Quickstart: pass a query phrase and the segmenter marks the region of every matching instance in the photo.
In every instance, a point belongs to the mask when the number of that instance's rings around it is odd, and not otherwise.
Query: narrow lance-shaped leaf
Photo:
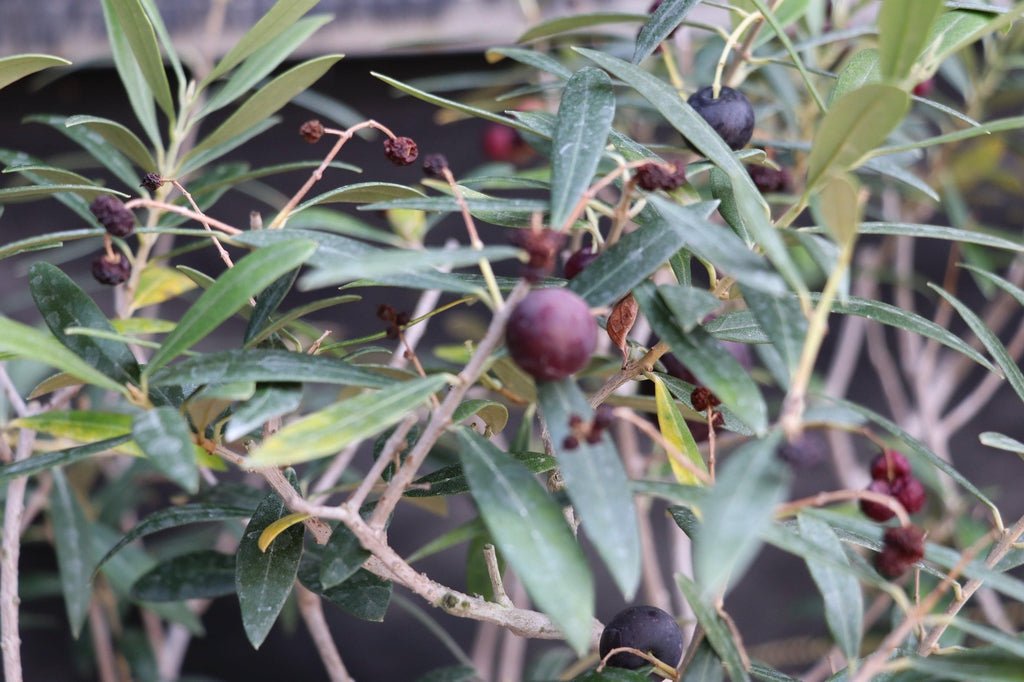
[[[720,137],[695,110],[682,99],[672,86],[635,65],[594,50],[573,48],[578,52],[629,84],[663,114],[666,120],[689,140],[693,146],[728,175],[733,185],[738,209],[745,225],[790,286],[797,292],[807,292],[801,275],[776,229],[769,219],[769,209],[753,183],[746,169]]]
[[[719,342],[701,329],[694,329],[688,334],[681,333],[672,319],[671,314],[651,284],[645,284],[635,289],[634,295],[652,327],[661,339],[669,344],[675,354],[686,358],[687,365],[702,385],[708,388],[719,400],[757,433],[763,433],[767,427],[767,407],[758,388],[749,375],[730,353],[720,346]]]
[[[152,92],[134,56],[111,0],[101,0],[108,39],[115,67],[135,115],[154,148],[162,148],[162,141],[159,130]]]
[[[759,547],[762,528],[772,522],[773,509],[785,496],[788,485],[787,471],[774,453],[780,436],[776,432],[767,438],[746,444],[732,453],[717,476],[715,485],[702,505],[703,521],[694,540],[694,571],[703,599],[709,603],[725,588],[728,582],[735,584],[753,560]]]
[[[87,383],[127,395],[127,389],[94,368],[62,344],[50,334],[0,316],[0,353],[9,353],[15,356],[38,361],[75,376]]]
[[[603,152],[615,110],[615,100],[610,78],[603,71],[590,67],[583,67],[570,78],[563,91],[552,141],[551,207],[550,224],[558,228],[566,221],[592,180]]]
[[[532,599],[562,630],[571,646],[579,653],[586,651],[590,644],[594,626],[593,616],[594,606],[593,579],[581,550],[565,522],[560,510],[528,470],[494,445],[468,429],[461,427],[455,431],[460,444],[459,455],[470,489],[496,545],[522,581]]]
[[[807,319],[803,314],[796,299],[792,297],[778,297],[763,293],[754,289],[744,289],[743,295],[751,312],[771,339],[772,344],[779,353],[791,377],[798,364],[807,330]]]
[[[164,509],[151,514],[141,521],[130,531],[111,545],[96,565],[94,571],[98,572],[104,565],[129,544],[142,537],[171,528],[194,523],[220,521],[251,516],[253,512],[252,508],[231,505],[207,503],[193,503]]]
[[[59,57],[41,54],[21,54],[0,59],[0,89],[1,89],[24,77],[45,69],[50,68],[71,65],[70,61]]]
[[[247,301],[283,274],[303,263],[317,249],[315,244],[305,240],[296,240],[278,245],[274,248],[260,249],[239,260],[234,267],[223,273],[209,289],[204,292],[182,317],[177,327],[166,338],[145,369],[145,374],[151,374],[210,333]]]
[[[159,47],[152,23],[138,0],[108,0],[134,56],[142,75],[162,110],[173,122],[175,118],[174,104]]]
[[[199,550],[161,561],[137,579],[131,587],[132,598],[149,602],[176,602],[191,599],[211,599],[235,593],[236,556],[209,550]]]
[[[944,0],[916,0],[910,3],[903,0],[883,0],[878,16],[879,34],[879,61],[882,74],[888,79],[899,81],[908,76],[914,63],[929,39],[933,25],[944,9]]]
[[[96,116],[79,115],[68,118],[64,125],[68,127],[83,125],[99,134],[105,140],[132,161],[141,169],[146,172],[153,172],[158,166],[149,151],[133,132],[120,123]]]
[[[159,407],[137,415],[133,421],[132,434],[135,441],[154,466],[187,491],[194,494],[198,491],[199,478],[191,432],[185,420],[176,408],[168,407]]]
[[[537,387],[540,411],[547,426],[569,497],[581,521],[583,529],[603,560],[626,599],[632,599],[640,578],[641,552],[636,513],[626,474],[611,437],[604,432],[594,444],[587,438],[578,438],[576,447],[568,447],[566,441],[572,434],[571,420],[576,416],[585,424],[593,421],[594,414],[585,397],[571,378],[558,382],[540,382]]]
[[[206,77],[200,85],[200,89],[222,76],[294,24],[300,18],[316,5],[318,0],[278,0],[272,8],[235,44]]]
[[[910,102],[907,93],[893,86],[881,84],[869,84],[847,93],[836,102],[822,121],[815,136],[808,162],[807,192],[815,192],[831,170],[845,171],[853,168],[866,154],[880,145],[905,116]]]
[[[45,322],[55,337],[92,367],[120,383],[138,380],[140,369],[128,346],[122,343],[87,336],[66,334],[65,330],[70,327],[84,327],[113,332],[113,326],[93,300],[69,277],[53,264],[38,261],[29,269],[29,283],[30,291]]]
[[[186,162],[219,145],[262,122],[283,107],[297,94],[309,87],[328,71],[327,70],[344,56],[336,54],[316,58],[297,65],[274,79],[245,101],[232,115],[205,138],[184,158]]]
[[[863,598],[858,580],[849,572],[838,569],[827,563],[818,561],[808,556],[805,560],[812,577],[823,599],[825,617],[834,638],[848,660],[856,660],[860,651],[863,614]],[[836,563],[849,564],[848,559],[840,541],[827,523],[811,516],[800,515],[797,519],[801,536],[817,546],[821,552],[827,553]]]
[[[290,424],[267,439],[250,454],[250,463],[254,466],[278,466],[312,460],[332,454],[353,441],[371,436],[400,421],[407,412],[423,403],[446,383],[447,378],[441,374],[394,384],[379,391],[367,393],[341,401]]]
[[[653,375],[659,429],[664,438],[685,456],[697,469],[706,473],[707,468],[694,438],[673,400],[663,380]],[[686,485],[701,485],[696,476],[669,454],[669,463],[677,482]]]
[[[90,572],[93,560],[90,548],[89,525],[62,470],[54,469],[51,474],[53,482],[53,493],[50,497],[50,517],[53,524],[54,541],[61,584],[67,613],[71,626],[72,635],[77,639],[86,618],[91,595]]]
[[[666,0],[659,4],[646,23],[641,29],[637,37],[636,45],[632,60],[633,64],[638,64],[655,51],[660,44],[673,33],[693,7],[697,4],[698,0]]]
[[[993,357],[1014,390],[1024,400],[1024,374],[1017,363],[999,339],[986,325],[983,320],[961,301],[938,286],[930,283],[927,285],[945,299],[959,314]]]
[[[224,431],[225,438],[229,441],[237,440],[265,423],[272,418],[286,415],[298,409],[302,400],[302,389],[300,384],[288,383],[280,383],[259,386],[251,398],[236,408]]]
[[[303,524],[296,524],[285,530],[263,553],[258,545],[259,538],[266,528],[286,515],[287,511],[283,501],[274,493],[270,493],[256,509],[239,544],[236,559],[235,583],[241,609],[242,621],[247,637],[254,648],[258,649],[272,628],[294,584],[302,554]]]
[[[130,436],[124,435],[94,443],[40,454],[0,467],[0,482],[23,476],[28,476],[55,467],[67,465],[110,450],[115,447],[128,441]]]

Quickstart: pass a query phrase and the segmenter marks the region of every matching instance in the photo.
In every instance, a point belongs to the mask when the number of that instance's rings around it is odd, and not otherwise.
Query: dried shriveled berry
[[[602,659],[615,649],[622,647],[630,647],[650,654],[659,660],[673,667],[677,665],[683,653],[683,634],[674,618],[666,612],[653,606],[634,606],[623,610],[614,616],[605,627],[600,638],[599,651]],[[635,654],[621,652],[610,657],[607,662],[609,666],[630,669],[637,669],[651,664]]]
[[[117,285],[127,281],[131,274],[131,265],[126,255],[120,252],[115,252],[115,259],[110,261],[105,253],[100,255],[92,261],[92,273],[95,279],[102,284],[109,285]]]
[[[919,512],[924,506],[927,496],[924,486],[917,478],[911,475],[908,475],[895,479],[890,485],[892,493],[900,502],[909,513],[913,514]]]
[[[596,346],[597,326],[586,302],[574,292],[560,288],[536,290],[527,295],[515,308],[510,315],[506,329],[506,343],[512,359],[525,371],[538,380],[558,380],[566,378],[586,366]]]
[[[584,247],[570,255],[565,264],[563,270],[564,277],[569,280],[574,278],[595,260],[600,254],[587,247]]]
[[[140,186],[151,192],[155,192],[165,181],[159,174],[150,172],[144,175],[140,184]]]
[[[306,142],[313,144],[319,141],[325,132],[325,128],[318,119],[312,119],[303,123],[299,129],[299,133]]]
[[[889,528],[884,532],[882,551],[876,556],[875,564],[880,573],[890,578],[897,578],[924,556],[924,533],[919,527],[911,526]]]
[[[395,165],[403,166],[412,164],[418,158],[418,147],[415,141],[408,137],[385,138],[384,145],[385,156]]]
[[[132,234],[134,228],[135,218],[133,213],[116,197],[106,194],[102,194],[92,201],[89,208],[92,213],[103,226],[111,235],[124,238]]]
[[[710,408],[715,407],[721,404],[719,399],[708,389],[702,386],[699,386],[691,392],[691,405],[695,411],[703,412]]]
[[[637,185],[643,189],[649,191],[663,190],[668,191],[676,189],[686,182],[685,166],[679,162],[670,162],[671,168],[666,168],[663,164],[651,162],[638,167],[635,173]]]
[[[785,168],[775,169],[767,166],[753,165],[747,165],[748,173],[758,190],[764,193],[777,193],[787,191],[791,185],[791,177],[789,171]]]
[[[524,249],[527,253],[529,259],[522,269],[522,276],[531,282],[535,282],[549,275],[553,272],[557,259],[557,255],[565,241],[566,235],[558,231],[546,229],[535,230],[531,229],[514,232],[510,240],[514,244]]]
[[[870,468],[870,473],[873,479],[878,480],[884,480],[892,482],[896,479],[910,475],[911,469],[909,462],[903,454],[894,450],[884,450],[871,461]]]
[[[426,155],[423,162],[423,171],[426,176],[434,178],[443,178],[445,170],[449,167],[448,161],[444,155],[439,153]]]
[[[860,508],[863,513],[870,518],[879,522],[883,522],[887,521],[895,516],[895,512],[887,506],[883,504],[862,498],[860,501]],[[867,491],[892,496],[892,491],[890,485],[886,480],[874,480],[867,486]]]
[[[755,123],[754,111],[747,97],[733,88],[723,86],[717,99],[713,97],[713,86],[708,86],[697,91],[687,101],[690,106],[701,115],[722,138],[730,148],[737,150],[743,148],[751,139]]]

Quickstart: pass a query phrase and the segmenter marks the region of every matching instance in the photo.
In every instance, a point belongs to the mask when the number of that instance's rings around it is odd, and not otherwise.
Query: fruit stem
[[[484,245],[478,235],[474,221],[462,192],[449,168],[445,166],[442,170],[443,177],[447,182],[452,193],[460,209],[470,240],[473,249],[478,251],[483,249]],[[492,308],[497,311],[505,304],[489,261],[485,257],[478,260],[478,265],[487,287],[492,301]]]
[[[901,503],[893,496],[868,490],[849,490],[845,489],[820,493],[783,504],[776,508],[775,518],[780,519],[795,515],[802,509],[809,507],[820,507],[837,502],[851,500],[864,500],[885,506],[895,514],[901,526],[909,526],[911,522],[909,515]]]
[[[785,400],[780,422],[787,436],[791,440],[800,434],[802,427],[801,422],[805,404],[806,393],[821,346],[828,329],[828,317],[842,281],[850,265],[855,240],[848,240],[841,245],[836,265],[828,280],[809,322],[807,333],[798,366],[793,378],[789,392]]]
[[[681,94],[684,89],[684,81],[678,67],[670,40],[665,40],[661,45],[662,58],[664,63],[670,80],[674,88]]]
[[[763,21],[763,16],[757,12],[753,12],[744,17],[728,37],[722,51],[717,64],[712,87],[712,93],[713,99],[718,99],[720,95],[722,84],[724,68],[730,52],[738,43],[740,36],[757,21]],[[756,28],[748,37],[748,42],[751,42],[756,36]],[[738,51],[737,63],[741,56]]]

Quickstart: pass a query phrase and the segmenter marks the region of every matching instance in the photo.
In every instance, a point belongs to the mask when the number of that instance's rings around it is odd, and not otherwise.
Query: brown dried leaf
[[[608,317],[606,329],[609,337],[614,344],[619,348],[623,355],[623,362],[628,362],[627,337],[636,320],[638,312],[638,305],[632,294],[628,294],[616,303]]]

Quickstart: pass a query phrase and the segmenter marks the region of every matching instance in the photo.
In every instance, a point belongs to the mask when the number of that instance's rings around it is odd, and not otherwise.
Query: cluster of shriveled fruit
[[[912,473],[909,463],[904,455],[894,450],[885,449],[871,461],[870,472],[873,480],[867,487],[868,491],[896,498],[908,513],[912,514],[922,510],[926,500],[926,493],[923,485]],[[863,513],[875,521],[884,522],[894,517],[896,513],[886,505],[866,499],[861,499],[860,506]]]

